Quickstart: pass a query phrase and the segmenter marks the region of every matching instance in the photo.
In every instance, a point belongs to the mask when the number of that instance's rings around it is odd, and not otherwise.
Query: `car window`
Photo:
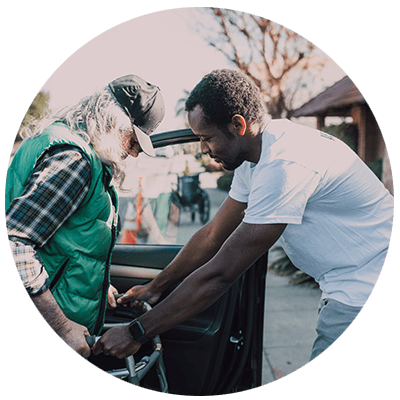
[[[227,191],[219,189],[217,181],[224,173],[219,165],[214,163],[209,157],[201,154],[199,142],[185,144],[180,144],[156,149],[156,157],[150,157],[142,153],[137,158],[129,157],[126,161],[126,178],[122,190],[118,191],[119,203],[120,232],[116,243],[127,244],[185,244],[193,234],[212,218],[227,195]]]

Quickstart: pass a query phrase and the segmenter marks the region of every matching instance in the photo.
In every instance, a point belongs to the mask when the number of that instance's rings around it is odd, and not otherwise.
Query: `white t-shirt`
[[[393,214],[393,197],[374,174],[352,150],[341,141],[325,133],[285,120],[272,120],[263,132],[261,157],[257,164],[245,162],[235,171],[230,197],[240,202],[248,203],[243,222],[252,224],[288,223],[279,241],[288,256],[296,267],[313,277],[320,285],[323,295],[353,306],[362,306],[373,289],[384,262],[391,234]]]

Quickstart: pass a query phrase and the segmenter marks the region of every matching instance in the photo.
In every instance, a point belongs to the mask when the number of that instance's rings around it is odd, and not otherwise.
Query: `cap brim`
[[[136,125],[132,124],[134,130],[139,143],[141,148],[143,152],[152,157],[156,156],[150,137],[144,132],[139,128]]]

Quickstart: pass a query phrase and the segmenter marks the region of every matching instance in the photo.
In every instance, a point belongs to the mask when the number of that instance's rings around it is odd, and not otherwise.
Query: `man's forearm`
[[[245,224],[240,227],[226,242],[216,256],[203,266],[195,271],[189,276],[164,300],[153,309],[139,318],[145,328],[146,334],[150,337],[160,334],[204,310],[218,299],[259,257],[273,245],[283,231],[286,225],[282,224],[270,225],[251,225]]]
[[[48,289],[43,294],[31,297],[34,303],[44,318],[57,334],[73,349],[79,354],[85,357],[90,355],[91,351],[84,337],[89,335],[87,328],[72,321],[66,317],[51,293]]]
[[[186,277],[213,258],[226,240],[239,225],[243,219],[244,211],[247,205],[243,203],[236,202],[228,196],[210,223],[209,223],[193,235],[189,242],[182,249],[168,267],[150,283],[155,291],[162,292],[174,284]]]
[[[208,228],[206,226],[195,233],[188,243],[185,245],[175,258],[151,283],[156,290],[162,292],[186,277],[194,271],[209,261],[217,252],[221,244],[212,241]]]
[[[214,302],[230,287],[233,282],[225,279],[223,276],[215,275],[209,270],[207,264],[198,269],[188,276],[168,297],[147,313],[142,315],[139,319],[145,327],[146,334],[150,337],[160,334],[194,315],[198,314]]]
[[[68,334],[70,330],[69,321],[63,312],[54,298],[49,289],[43,293],[39,295],[31,297],[33,302],[39,311],[47,322],[59,336],[64,337]]]

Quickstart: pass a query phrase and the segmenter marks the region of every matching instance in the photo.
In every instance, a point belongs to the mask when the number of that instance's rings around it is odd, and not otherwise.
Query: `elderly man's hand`
[[[86,342],[85,337],[89,336],[89,332],[86,327],[76,323],[73,321],[69,320],[67,326],[66,324],[65,333],[60,333],[61,338],[80,355],[86,358],[90,356],[90,349]]]
[[[107,356],[109,355],[114,356],[120,359],[125,358],[136,353],[140,349],[141,345],[140,343],[133,340],[128,329],[128,326],[122,326],[124,327],[113,328],[106,332],[95,344],[92,349],[92,353],[95,355],[102,353]]]
[[[117,305],[115,297],[118,293],[118,290],[114,287],[111,285],[110,285],[108,290],[107,301],[107,308],[112,309],[117,307]]]

